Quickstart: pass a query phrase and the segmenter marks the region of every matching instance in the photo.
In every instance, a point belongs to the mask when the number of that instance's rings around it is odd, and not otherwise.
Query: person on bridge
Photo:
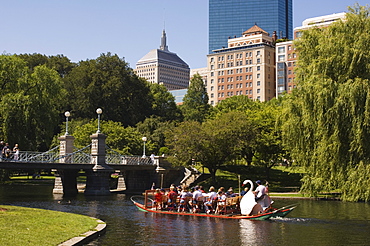
[[[8,143],[6,143],[2,150],[2,154],[3,158],[9,159],[10,157],[10,148]]]
[[[13,149],[13,159],[17,161],[19,160],[19,149],[18,144],[15,144],[14,148]]]

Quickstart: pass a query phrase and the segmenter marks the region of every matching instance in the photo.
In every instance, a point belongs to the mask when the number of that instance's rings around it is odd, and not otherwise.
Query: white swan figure
[[[242,216],[243,215],[250,215],[255,205],[257,204],[255,200],[255,196],[253,192],[252,192],[254,187],[253,184],[254,183],[250,180],[244,180],[242,185],[246,185],[248,182],[251,186],[247,193],[243,196],[240,202],[240,207]]]
[[[254,186],[252,181],[250,180],[244,180],[243,183],[243,185],[249,183],[251,187],[250,188],[247,193],[243,196],[240,202],[240,207],[242,216],[243,215],[254,215],[263,212],[263,210],[262,206],[255,201],[255,196],[253,192],[253,190]]]

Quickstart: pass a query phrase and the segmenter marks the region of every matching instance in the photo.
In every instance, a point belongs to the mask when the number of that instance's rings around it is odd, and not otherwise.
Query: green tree
[[[117,152],[121,154],[128,155],[142,155],[143,151],[143,143],[142,139],[143,135],[134,128],[132,127],[124,127],[121,123],[117,122],[109,121],[101,121],[101,132],[107,136],[106,140],[106,144],[112,149]],[[71,121],[71,127],[69,127],[70,131],[75,138],[74,145],[76,148],[80,149],[90,144],[92,139],[89,137],[97,131],[97,121],[96,119],[86,123],[84,123],[77,119],[76,122]],[[147,150],[150,151],[153,149],[153,144],[149,139],[146,144]],[[56,138],[55,137],[54,142],[56,145],[58,142]],[[61,135],[65,132],[63,132],[59,135]]]
[[[370,147],[367,142],[370,137],[370,43],[366,41],[370,38],[370,8],[356,5],[346,14],[346,21],[339,21],[326,28],[315,28],[305,31],[299,41],[295,43],[299,56],[297,74],[298,88],[285,102],[283,131],[284,141],[294,159],[298,163],[306,168],[306,174],[303,179],[302,191],[311,195],[315,195],[319,192],[337,190],[342,192],[342,198],[346,200],[370,200],[370,192],[357,193],[362,190],[368,189],[370,182],[368,176],[370,152]],[[353,177],[363,181],[360,185],[358,182],[348,183],[347,179],[353,181]]]
[[[169,92],[167,90],[165,86],[157,84],[150,84],[150,90],[153,97],[152,110],[153,108],[153,115],[158,116],[164,121],[179,120],[183,117],[181,117],[181,112],[177,106],[175,102],[175,99],[173,95]]]
[[[28,67],[32,72],[35,67],[42,65],[46,65],[49,68],[56,70],[62,78],[68,74],[72,69],[75,65],[75,64],[71,62],[68,58],[62,55],[50,56],[43,55],[41,54],[36,53],[32,54],[24,54],[16,55],[19,57],[23,59],[27,64]]]
[[[152,114],[152,103],[153,99],[150,93],[149,85],[146,81],[139,79],[125,61],[117,56],[106,53],[94,60],[81,61],[64,79],[68,93],[68,98],[71,110],[76,117],[87,118],[91,119],[96,117],[95,110],[100,107],[104,112],[101,118],[111,120],[116,122],[120,122],[125,126],[131,125],[132,126],[141,121]]]
[[[147,137],[148,141],[152,142],[152,151],[157,154],[159,154],[159,151],[161,147],[165,147],[165,133],[167,130],[172,128],[175,124],[174,122],[166,121],[162,121],[161,118],[154,116],[147,118],[142,122],[139,122],[136,127],[137,131],[141,133],[141,135]]]
[[[255,137],[255,127],[249,119],[243,114],[236,112],[231,112],[222,115],[214,119],[210,119],[202,123],[194,121],[186,121],[171,129],[166,135],[166,143],[170,151],[170,161],[178,165],[190,165],[193,159],[205,167],[208,168],[214,181],[216,171],[222,166],[238,158],[242,149],[246,145],[251,144]]]
[[[191,120],[201,122],[203,122],[208,115],[211,107],[208,103],[209,98],[202,78],[199,74],[196,74],[191,78],[189,87],[187,92],[183,99],[183,103],[180,108],[183,114],[185,120]]]
[[[47,150],[49,147],[56,128],[58,125],[60,107],[65,95],[60,77],[56,71],[43,66],[35,67],[31,74],[28,73],[28,68],[23,60],[15,56],[10,56],[4,55],[0,57],[0,83],[3,89],[0,92],[1,97],[0,106],[3,110],[0,112],[1,120],[1,127],[3,139],[11,144],[18,143],[22,149],[33,150]]]

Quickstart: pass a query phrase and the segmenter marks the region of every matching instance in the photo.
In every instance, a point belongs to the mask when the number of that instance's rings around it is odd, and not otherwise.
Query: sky
[[[167,35],[167,44],[170,51],[175,53],[185,61],[192,69],[206,67],[206,56],[208,52],[208,0],[79,0],[0,0],[0,52],[4,54],[11,54],[38,53],[48,55],[54,55],[61,54],[67,57],[73,62],[90,59],[96,59],[100,54],[109,52],[116,54],[127,62],[131,68],[135,68],[135,63],[151,50],[159,48],[163,29],[165,28]],[[308,18],[347,11],[347,6],[353,6],[356,1],[361,5],[369,4],[370,0],[293,0],[293,27],[301,26],[302,21]]]

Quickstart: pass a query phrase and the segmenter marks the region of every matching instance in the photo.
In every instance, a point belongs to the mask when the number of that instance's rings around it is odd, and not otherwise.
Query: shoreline
[[[95,239],[105,234],[106,230],[106,226],[107,226],[105,222],[99,219],[92,217],[89,217],[97,220],[98,224],[94,229],[81,234],[81,235],[74,237],[58,245],[59,246],[76,246],[83,245],[94,240]]]

